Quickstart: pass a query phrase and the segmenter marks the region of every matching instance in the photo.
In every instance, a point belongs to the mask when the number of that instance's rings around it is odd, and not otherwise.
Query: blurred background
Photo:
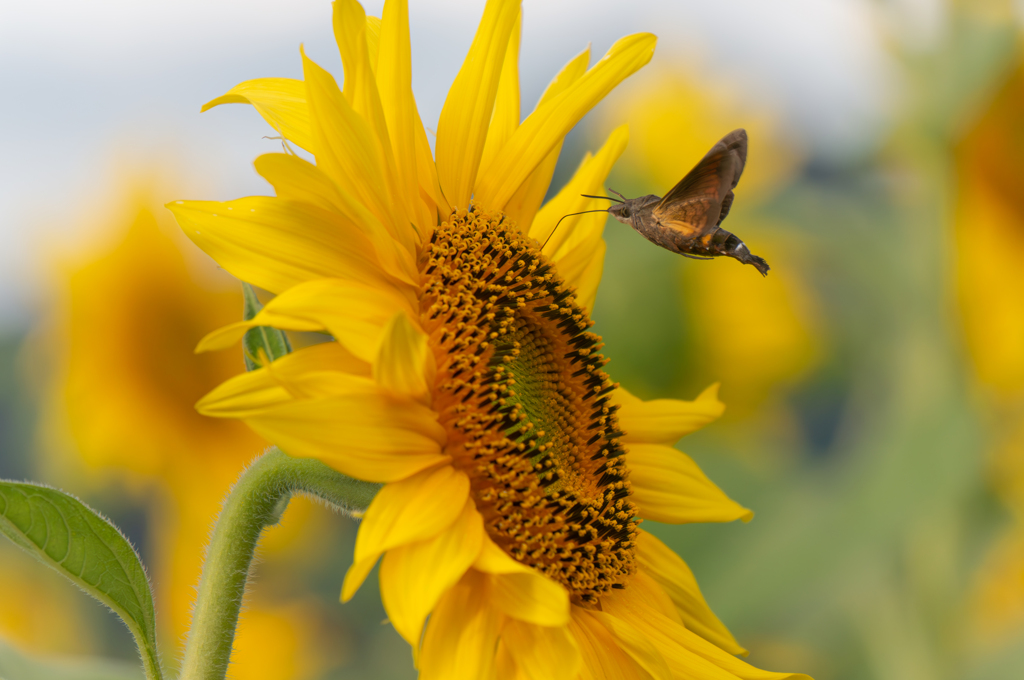
[[[631,142],[608,185],[628,196],[666,192],[725,132],[745,126],[751,139],[747,168],[726,226],[773,266],[767,279],[733,261],[695,262],[656,248],[616,221],[607,226],[608,254],[594,315],[615,379],[643,397],[689,398],[719,379],[727,415],[681,444],[729,494],[758,514],[748,525],[646,526],[687,559],[712,606],[763,668],[808,672],[819,680],[1001,679],[1024,676],[1024,265],[1024,12],[1020,3],[925,0],[656,1],[524,1],[522,88],[526,112],[561,65],[591,42],[596,59],[621,34],[648,29],[661,37],[653,62],[614,93],[569,136],[551,192],[622,120],[630,122]],[[177,663],[209,527],[228,487],[265,444],[243,427],[194,415],[193,401],[243,365],[234,353],[192,356],[198,338],[242,313],[239,286],[181,237],[161,204],[180,198],[221,200],[270,191],[250,166],[254,157],[280,147],[249,107],[221,107],[200,116],[200,105],[250,77],[301,77],[298,45],[340,77],[327,0],[56,2],[0,4],[0,127],[6,131],[0,162],[0,478],[39,480],[71,491],[111,518],[138,546],[155,587],[166,663]],[[344,607],[336,602],[355,536],[352,522],[300,498],[266,536],[239,633],[234,678],[411,678],[409,649],[388,626],[373,582]],[[138,677],[131,638],[115,617],[7,543],[0,544],[0,670],[14,678],[45,677]],[[433,127],[483,8],[482,0],[411,1],[414,83],[423,120]],[[59,663],[78,654],[110,660],[78,675]]]

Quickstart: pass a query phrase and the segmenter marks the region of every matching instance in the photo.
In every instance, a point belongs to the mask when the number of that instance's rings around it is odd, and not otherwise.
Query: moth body
[[[624,198],[607,209],[618,221],[629,225],[648,240],[673,252],[696,259],[726,256],[755,267],[764,276],[770,268],[765,260],[753,254],[742,240],[719,226],[727,215],[734,199],[733,189],[739,181],[746,160],[747,140],[745,130],[739,129],[725,136],[708,153],[664,198],[652,194],[631,199]]]

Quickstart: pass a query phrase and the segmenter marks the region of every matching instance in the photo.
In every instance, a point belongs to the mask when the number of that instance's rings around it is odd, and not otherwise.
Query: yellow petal
[[[626,586],[632,590],[630,598],[639,598],[643,600],[644,606],[653,610],[679,624],[683,623],[681,615],[665,590],[648,574],[642,570],[639,570],[629,578]]]
[[[519,57],[521,40],[522,12],[520,11],[510,37],[499,80],[498,88],[483,150],[480,163],[481,172],[485,172],[487,167],[517,128],[520,121],[520,98]]]
[[[334,35],[342,62],[344,75],[343,82],[343,92],[346,98],[363,117],[369,119],[355,104],[356,99],[367,97],[365,78],[369,60],[368,47],[366,43],[366,15],[362,6],[355,0],[333,0],[332,5],[332,15]]]
[[[634,617],[624,620],[618,616],[617,610],[615,615],[607,611],[595,612],[590,614],[610,631],[620,646],[639,664],[655,678],[685,678],[689,680],[738,680],[737,676],[709,661],[696,655],[659,633],[652,635],[651,626],[645,621],[636,622]],[[651,611],[651,617],[664,626],[675,623]],[[679,629],[683,628],[678,624],[674,624]]]
[[[657,649],[675,674],[697,680],[733,680],[738,677],[747,680],[809,680],[806,675],[765,671],[752,666],[714,645],[652,607],[644,599],[633,594],[627,595],[625,591],[619,591],[602,598],[603,622],[615,618],[623,629],[628,628],[650,641]]]
[[[479,552],[484,533],[482,519],[471,498],[467,498],[460,516],[446,529],[433,538],[388,550],[380,566],[380,584],[382,601],[390,621],[398,633],[413,646],[419,642],[424,622],[445,592],[460,580]]]
[[[547,247],[553,248],[549,256],[552,261],[558,264],[560,271],[569,267],[561,262],[579,261],[581,257],[586,257],[583,261],[588,265],[603,243],[603,233],[608,215],[604,212],[599,212],[570,217],[565,220],[552,235],[551,242]],[[568,226],[564,234],[561,228]],[[574,276],[582,275],[581,271]]]
[[[739,644],[725,626],[714,614],[705,600],[691,571],[684,561],[655,536],[640,530],[637,545],[637,556],[640,569],[647,574],[664,590],[676,607],[685,627],[733,655],[744,655],[748,653]]]
[[[501,209],[539,164],[592,107],[600,101],[619,83],[647,63],[653,54],[656,38],[650,34],[637,34],[619,39],[599,62],[565,91],[532,113],[504,146],[487,172],[480,177],[476,187],[476,203],[494,209]]]
[[[505,212],[511,220],[515,221],[524,232],[529,233],[530,227],[544,198],[548,193],[562,145],[560,140],[530,175],[528,179],[519,187],[505,206]],[[585,73],[589,64],[590,48],[588,47],[566,64],[550,83],[538,101],[538,107],[564,91]]]
[[[528,573],[534,570],[512,558],[488,537],[484,541],[482,548],[474,566],[477,570],[489,574],[505,574]]]
[[[582,665],[580,654],[574,639],[565,626],[555,627],[543,627],[514,620],[508,622],[504,627],[501,634],[503,643],[507,647],[509,654],[515,661],[521,674],[530,680],[575,680]]]
[[[589,46],[572,58],[556,75],[549,83],[539,99],[535,109],[547,103],[566,90],[583,76],[588,69],[591,51]]]
[[[196,407],[203,414],[218,417],[240,417],[294,401],[296,392],[315,397],[323,397],[344,393],[352,383],[348,375],[369,376],[369,364],[357,359],[337,343],[328,342],[295,351],[273,362],[273,371],[266,367],[234,376],[217,387],[199,401]]]
[[[399,311],[389,321],[383,332],[376,360],[373,365],[374,377],[381,386],[393,391],[410,396],[423,403],[429,404],[430,387],[433,383],[434,358],[428,347],[427,337],[424,332],[412,323],[405,312]]]
[[[623,390],[615,390],[612,399],[621,405],[618,413],[619,425],[624,433],[623,442],[674,444],[682,437],[695,431],[722,415],[726,406],[718,399],[719,383],[707,387],[694,401],[663,399],[643,401]]]
[[[707,478],[694,461],[682,452],[664,445],[631,443],[624,446],[627,450],[626,459],[633,491],[631,500],[637,504],[641,518],[668,523],[725,522],[741,519],[748,522],[754,514],[730,499],[712,482]]]
[[[367,20],[362,6],[355,0],[335,0],[333,17],[335,35],[344,66],[344,94],[353,109],[368,125],[374,134],[371,140],[380,161],[387,193],[389,197],[390,217],[393,232],[401,243],[412,253],[414,232],[410,229],[410,216],[413,211],[407,209],[413,201],[418,201],[418,194],[406,197],[398,180],[395,159],[375,75],[371,67],[367,37]]]
[[[422,471],[405,479],[388,484],[379,491],[365,513],[357,535],[353,564],[345,578],[341,600],[348,601],[359,587],[380,555],[390,549],[436,536],[450,526],[461,514],[469,493],[469,482],[467,476],[448,465],[435,469]]]
[[[238,383],[230,380],[202,400],[196,407],[206,415],[241,418],[255,431],[290,455],[316,458],[347,475],[368,481],[387,482],[405,478],[429,467],[447,462],[450,458],[442,453],[446,433],[438,423],[435,413],[412,399],[383,390],[370,379],[334,373],[328,386],[336,395],[314,398],[296,398],[267,405],[234,388]]]
[[[560,142],[537,167],[529,177],[516,191],[506,204],[503,212],[518,226],[521,231],[528,232],[540,206],[551,187],[551,183],[562,147]]]
[[[370,16],[366,16],[366,38],[371,68],[375,71],[378,66],[380,47],[380,39],[382,22],[381,18]]]
[[[580,618],[587,616],[591,617],[607,630],[615,640],[618,646],[624,651],[645,671],[655,680],[672,680],[674,676],[660,650],[650,639],[639,630],[616,617],[602,611],[591,611],[585,615],[581,614]],[[691,675],[681,675],[689,680]]]
[[[490,574],[489,579],[492,585],[492,596],[494,605],[507,615],[518,620],[542,626],[565,626],[569,621],[569,602],[568,593],[564,587],[536,571],[530,570],[522,573]]]
[[[513,559],[487,536],[473,567],[486,575],[491,588],[491,598],[495,605],[510,617],[544,626],[563,626],[568,622],[569,612],[568,593],[564,587],[535,570]]]
[[[648,680],[651,676],[639,667],[636,663],[619,645],[617,641],[603,625],[580,608],[574,606],[569,628],[581,653],[583,664],[580,676],[581,680]]]
[[[276,293],[303,282],[319,278],[342,278],[361,281],[373,286],[393,286],[393,282],[377,262],[374,249],[365,235],[335,214],[310,204],[269,197],[249,197],[227,202],[197,201],[177,201],[167,205],[187,236],[229,272],[241,280]]]
[[[416,140],[417,174],[420,186],[420,195],[426,200],[433,204],[435,210],[438,215],[431,224],[432,226],[438,224],[438,218],[445,218],[452,213],[452,208],[440,187],[436,166],[430,144],[418,112],[416,112]],[[424,232],[425,239],[430,232]]]
[[[577,303],[589,312],[592,307],[600,281],[606,249],[606,245],[599,231],[597,237],[577,245],[557,257],[551,258],[559,274],[567,284],[577,290]],[[602,229],[605,217],[601,214],[600,219]]]
[[[567,216],[582,211],[608,208],[609,201],[587,198],[583,194],[604,195],[603,185],[611,169],[626,147],[629,137],[627,125],[622,125],[613,131],[596,155],[585,157],[569,182],[538,213],[530,229],[530,236],[545,244],[544,251],[550,257],[563,254],[577,244],[600,238],[607,215],[599,213]]]
[[[426,163],[425,173],[429,176],[435,169],[428,149],[427,158],[418,158],[417,135],[424,135],[412,90],[411,69],[411,54],[407,0],[389,0],[385,5],[380,27],[380,55],[376,71],[377,85],[397,167],[397,180],[401,191],[411,205],[409,216],[416,222],[420,239],[436,225],[436,217],[420,196],[420,173],[417,163]],[[436,185],[436,175],[427,181],[432,187]]]
[[[488,0],[480,23],[469,51],[457,76],[450,89],[438,123],[436,150],[436,165],[442,191],[453,206],[468,208],[472,196],[509,40],[519,13],[520,4],[519,0]]]
[[[604,260],[607,247],[605,241],[600,239],[597,250],[591,257],[590,261],[576,279],[577,295],[577,302],[590,316],[592,312],[598,290],[602,277]]]
[[[544,244],[544,250],[555,264],[566,282],[577,289],[577,302],[589,313],[592,309],[600,283],[606,246],[602,236],[607,213],[571,214],[587,210],[603,209],[606,203],[595,199],[585,198],[583,194],[600,195],[604,181],[628,142],[628,128],[624,125],[614,130],[596,155],[585,157],[573,178],[538,214],[532,225],[530,235]]]
[[[485,589],[477,582],[471,569],[462,581],[444,595],[428,621],[419,658],[419,680],[477,680],[493,677],[497,645],[503,618],[494,608],[487,606]]]
[[[403,223],[404,213],[396,210],[389,192],[385,166],[380,143],[373,128],[353,108],[339,89],[332,76],[303,55],[303,60],[317,165],[329,175],[343,192],[355,196],[381,222],[392,236],[398,238],[407,233],[408,223]]]
[[[327,210],[342,212],[343,201],[334,182],[313,164],[293,154],[279,153],[270,153],[258,156],[254,162],[255,170],[271,184],[279,198],[306,202]]]
[[[235,323],[211,333],[200,342],[197,352],[226,348],[238,341],[250,327],[265,326],[300,331],[326,331],[361,360],[375,362],[387,326],[396,313],[410,311],[409,301],[394,288],[369,286],[358,282],[340,279],[317,279],[290,288],[273,299],[251,320]]]
[[[309,110],[307,105],[305,84],[300,80],[281,78],[263,78],[243,82],[231,89],[224,95],[208,102],[201,108],[203,112],[221,104],[234,103],[250,103],[268,123],[285,138],[302,148],[312,151],[313,145]]]
[[[699,636],[681,626],[672,626],[664,631],[670,637],[678,635],[677,640],[690,651],[710,661],[734,675],[745,680],[812,680],[808,675],[802,673],[774,672],[757,668],[735,657]],[[657,621],[652,624],[657,625]]]
[[[342,603],[348,602],[355,594],[367,578],[380,557],[379,552],[370,558],[364,559],[360,561],[353,561],[346,573],[343,580],[342,591],[340,597]]]
[[[273,186],[278,197],[306,202],[337,213],[365,234],[372,244],[379,260],[388,272],[408,283],[418,279],[415,274],[415,265],[409,252],[401,248],[376,217],[352,195],[342,191],[329,176],[316,166],[292,154],[272,153],[258,157],[254,164],[258,173]]]
[[[520,674],[515,662],[503,640],[499,639],[495,660],[495,680],[524,680],[524,676]]]

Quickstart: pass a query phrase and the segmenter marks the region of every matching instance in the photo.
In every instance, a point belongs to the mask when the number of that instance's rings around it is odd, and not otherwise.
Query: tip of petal
[[[211,393],[204,396],[194,404],[194,408],[199,414],[213,417],[217,417],[217,415],[213,410],[209,408],[211,404],[215,402],[215,399],[211,399]]]
[[[239,103],[245,104],[250,102],[249,100],[239,95],[226,94],[209,101],[202,106],[200,112],[205,112],[212,108],[222,104]]]
[[[343,587],[339,597],[339,601],[344,604],[349,602],[357,591],[360,584],[354,586],[350,585],[349,579],[346,578],[343,583]]]
[[[354,561],[347,571],[343,581],[342,590],[340,596],[340,600],[343,604],[349,602],[363,583],[376,563],[379,557],[379,553],[373,555],[371,559],[366,559],[359,561]]]
[[[657,37],[655,34],[647,32],[642,32],[627,37],[631,37],[640,42],[649,42],[652,54],[657,44]]]
[[[196,354],[204,353],[210,351],[226,349],[230,347],[242,339],[251,324],[246,321],[240,321],[218,329],[208,334],[200,341],[195,349]]]
[[[725,404],[719,400],[718,396],[720,387],[720,382],[715,382],[702,391],[694,402],[706,404],[709,406],[714,405],[719,409],[717,416],[720,416],[725,411]]]

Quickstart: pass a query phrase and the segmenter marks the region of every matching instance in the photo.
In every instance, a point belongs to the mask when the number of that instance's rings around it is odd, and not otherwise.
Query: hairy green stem
[[[228,496],[216,524],[204,565],[180,676],[181,680],[224,680],[228,666],[241,605],[257,543],[263,528],[277,523],[292,493],[304,493],[321,499],[349,514],[365,510],[381,485],[351,479],[315,459],[293,458],[273,447],[247,468]]]

